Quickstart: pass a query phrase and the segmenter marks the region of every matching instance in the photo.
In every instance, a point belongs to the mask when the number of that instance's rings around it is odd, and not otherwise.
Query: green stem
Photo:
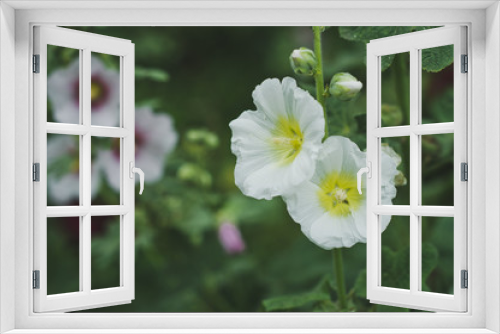
[[[316,94],[317,100],[321,105],[323,109],[325,121],[325,134],[324,139],[328,138],[328,126],[327,115],[325,105],[325,88],[323,74],[322,55],[321,32],[322,34],[321,27],[313,26],[314,40],[314,52],[316,56],[317,61],[317,65],[314,77],[316,85]]]
[[[406,56],[405,58],[400,55],[396,55],[395,60],[396,64],[394,73],[395,77],[395,86],[397,98],[402,110],[403,116],[403,125],[409,124],[410,111],[409,108],[409,73]]]
[[[334,272],[336,278],[337,288],[338,299],[342,310],[346,310],[347,306],[345,285],[343,269],[342,252],[341,248],[334,248],[332,251],[333,256],[333,260]]]

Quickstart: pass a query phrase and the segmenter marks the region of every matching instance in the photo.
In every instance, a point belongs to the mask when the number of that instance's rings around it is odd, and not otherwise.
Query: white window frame
[[[135,151],[134,48],[134,44],[127,40],[63,28],[42,25],[34,27],[34,53],[39,55],[39,73],[33,74],[34,86],[33,106],[34,114],[34,162],[39,163],[39,181],[33,185],[34,215],[34,246],[33,269],[39,271],[39,288],[34,290],[34,312],[73,311],[129,303],[134,299],[134,286],[135,198],[134,194],[135,180],[130,177],[129,168],[133,168]],[[78,124],[70,124],[47,122],[47,45],[51,45],[78,50],[80,92],[79,119]],[[48,217],[79,217],[79,290],[75,292],[47,295],[47,243]],[[80,189],[78,206],[47,206],[47,137],[48,133],[78,136],[79,146],[79,169]],[[120,69],[119,92],[119,124],[114,127],[93,125],[91,118],[90,90],[91,86],[91,52],[112,55],[119,58]],[[91,229],[92,219],[96,216],[118,216],[120,227],[119,241],[120,245],[119,286],[102,289],[92,289],[91,242]],[[117,138],[120,142],[120,166],[119,170],[120,198],[118,205],[92,205],[91,196],[91,140],[97,137]]]
[[[126,333],[146,333],[158,329],[157,333],[284,333],[411,333],[500,333],[500,260],[500,174],[497,169],[500,164],[500,96],[500,13],[497,1],[370,1],[368,6],[366,1],[242,1],[236,2],[200,1],[126,1],[5,1],[0,3],[0,163],[0,331],[20,334],[45,332],[78,333],[77,329],[86,329],[86,333],[110,333],[112,329],[129,329]],[[66,26],[109,25],[202,25],[428,25],[459,24],[468,26],[470,46],[468,52],[470,57],[468,135],[469,154],[469,231],[471,243],[468,247],[469,288],[468,293],[469,309],[468,313],[404,314],[343,313],[333,314],[115,314],[94,313],[80,314],[34,314],[31,284],[32,256],[32,183],[30,179],[32,148],[32,96],[31,56],[32,27],[37,24],[49,24]]]
[[[367,44],[367,163],[371,168],[371,177],[367,179],[367,297],[372,303],[407,307],[425,310],[464,312],[467,308],[467,289],[461,288],[461,270],[467,270],[467,186],[469,182],[461,181],[461,163],[467,163],[466,126],[467,104],[467,73],[461,73],[461,56],[467,54],[466,27],[457,25],[432,29],[373,40]],[[453,110],[454,117],[452,122],[428,124],[422,124],[422,82],[421,78],[422,50],[451,44],[453,48],[454,97]],[[453,294],[434,293],[422,291],[421,247],[422,243],[422,217],[453,217],[453,234],[450,238],[454,244],[453,277]],[[436,206],[422,205],[422,163],[421,159],[422,145],[422,135],[454,134],[453,174],[454,188],[454,206]],[[409,104],[409,124],[398,126],[381,126],[381,85],[382,81],[381,56],[405,53],[409,54],[410,99]],[[383,286],[381,281],[382,273],[382,237],[381,215],[397,215],[409,217],[409,245],[410,249],[409,270],[410,284],[409,289],[400,289]],[[392,137],[409,137],[409,182],[410,200],[408,205],[382,205],[381,200],[381,183],[382,167],[381,143],[382,139]]]

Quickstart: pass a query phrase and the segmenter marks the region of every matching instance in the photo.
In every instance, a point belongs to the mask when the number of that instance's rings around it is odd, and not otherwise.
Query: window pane
[[[425,291],[449,294],[453,294],[454,264],[454,219],[451,217],[421,217],[422,235],[422,290]]]
[[[426,49],[421,50],[422,72],[422,85],[421,90],[422,98],[422,107],[421,124],[445,122],[454,122],[454,80],[453,57],[453,45],[448,45],[439,47]]]
[[[79,83],[80,76],[79,69],[79,50],[57,46],[47,45],[47,121],[65,123],[78,124],[80,120],[79,105],[80,94]]]
[[[392,55],[387,55],[381,57],[381,124],[382,127],[389,126],[409,125],[410,91],[409,52]]]
[[[58,294],[79,291],[79,253],[80,217],[64,217],[62,218],[47,218],[47,294]]]
[[[79,158],[79,136],[71,135],[51,134],[47,134],[47,206],[64,205],[80,205],[80,181]]]
[[[384,225],[389,224],[381,236],[381,269],[382,267],[381,286],[405,289],[410,289],[410,255],[409,251],[410,241],[410,222],[408,216],[385,216],[381,215],[379,219],[382,229]]]
[[[382,179],[380,183],[381,187],[382,203],[380,204],[386,205],[390,204],[387,199],[387,184],[395,184],[397,192],[395,198],[391,200],[393,205],[409,205],[410,199],[409,191],[410,187],[409,181],[410,177],[410,165],[409,161],[410,151],[410,138],[407,136],[403,137],[399,137],[381,138],[381,163],[380,168]],[[397,170],[395,175],[393,170],[393,168],[395,162]]]
[[[120,57],[98,53],[92,53],[91,64],[91,124],[102,126],[120,126]]]
[[[92,205],[120,205],[120,181],[121,141],[119,138],[93,137],[91,139],[92,164],[93,168],[92,179]]]
[[[454,134],[440,134],[438,135],[426,135],[421,137],[422,155],[422,205],[431,205],[454,206],[454,171],[453,167],[454,163]]]
[[[120,216],[93,216],[91,219],[91,260],[91,289],[100,289],[120,286]]]

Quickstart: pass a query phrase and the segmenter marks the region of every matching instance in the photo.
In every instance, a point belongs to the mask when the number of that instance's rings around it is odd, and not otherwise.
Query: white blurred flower
[[[106,68],[102,61],[97,57],[91,56],[91,122],[93,125],[108,126],[117,126],[119,122],[120,80],[120,76],[119,72],[113,69]],[[74,124],[79,122],[79,60],[77,59],[65,68],[54,71],[49,77],[47,81],[47,87],[48,97],[52,103],[53,115],[57,122]]]
[[[171,116],[161,113],[155,113],[148,107],[136,108],[135,119],[135,166],[142,169],[145,175],[145,181],[150,183],[158,181],[162,176],[167,157],[172,152],[176,145],[178,140],[178,135],[175,130]],[[116,190],[120,189],[119,175],[120,167],[120,162],[119,145],[114,148],[115,149],[98,151],[97,160],[104,172],[111,187]],[[135,181],[138,182],[138,177]]]
[[[311,180],[305,182],[297,188],[295,192],[285,197],[287,208],[292,218],[301,225],[302,232],[315,244],[325,249],[345,247],[350,247],[358,242],[366,242],[366,209],[365,190],[361,196],[357,190],[357,171],[366,165],[366,153],[359,150],[358,146],[346,137],[334,136],[327,139],[322,146],[314,174]],[[397,172],[395,160],[382,152],[382,174],[381,199],[383,205],[390,205],[397,192],[393,180]],[[391,218],[390,216],[382,216],[382,231],[386,228]],[[364,183],[362,188],[367,187]]]
[[[231,149],[237,158],[235,170],[235,183],[245,195],[258,199],[270,199],[275,196],[284,195],[298,185],[311,177],[314,172],[316,158],[324,135],[325,121],[321,105],[305,91],[297,87],[295,80],[287,77],[281,82],[277,79],[266,79],[263,83],[256,87],[252,94],[257,110],[244,112],[229,124],[232,130]]]
[[[393,159],[396,164],[396,167],[399,167],[402,161],[402,160],[401,156],[397,153],[395,151],[392,147],[387,144],[382,143],[381,147],[383,152]],[[407,185],[407,180],[405,176],[402,171],[398,170],[396,176],[395,174],[394,180],[395,186],[403,186]]]
[[[72,201],[79,200],[80,188],[78,140],[72,136],[62,135],[58,135],[48,140],[47,145],[48,176],[47,181],[48,195],[53,202],[59,205],[66,204]],[[91,170],[91,193],[92,199],[97,194],[100,184],[100,180],[98,166],[92,163]],[[67,171],[61,175],[56,171],[61,169]]]

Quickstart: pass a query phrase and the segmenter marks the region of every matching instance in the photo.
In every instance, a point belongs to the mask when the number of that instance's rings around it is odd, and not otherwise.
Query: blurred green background
[[[331,252],[319,248],[307,240],[288,214],[282,200],[260,201],[244,197],[234,185],[233,173],[236,159],[230,152],[231,133],[228,124],[246,110],[255,110],[251,94],[255,87],[267,78],[292,76],[315,97],[313,79],[295,75],[287,59],[293,50],[303,46],[313,49],[313,33],[309,27],[70,27],[89,32],[132,40],[135,45],[136,69],[136,106],[149,106],[157,114],[168,113],[172,117],[179,140],[175,149],[167,158],[160,181],[146,184],[144,194],[136,197],[135,298],[131,304],[92,310],[90,312],[249,312],[272,311],[337,311],[335,285],[333,281]],[[363,151],[366,147],[366,89],[365,40],[345,28],[332,27],[323,33],[323,57],[326,84],[336,72],[349,72],[365,85],[356,99],[348,102],[327,98],[330,115],[330,134],[350,137]],[[424,290],[453,294],[453,219],[429,217],[423,220]],[[49,293],[78,291],[78,221],[58,217],[48,221]],[[453,136],[439,135],[422,138],[423,204],[453,205],[452,165],[453,161]],[[117,286],[119,268],[119,246],[117,217],[92,219],[92,288]],[[393,217],[382,239],[383,285],[408,289],[409,263],[409,217]],[[453,76],[452,65],[435,72],[423,71],[423,122],[453,121]],[[383,107],[382,124],[386,126],[402,125],[407,118],[404,84],[408,79],[408,57],[397,55],[382,76]],[[366,299],[366,246],[360,243],[343,251],[345,276],[350,311],[406,311],[410,310],[370,304]],[[218,230],[222,222],[232,222],[240,231],[246,249],[230,254],[225,251],[218,238]],[[403,158],[399,169],[409,181],[409,138],[392,138],[385,141]],[[51,72],[69,65],[78,53],[52,52]],[[96,199],[101,205],[117,194],[103,177]],[[400,186],[394,204],[409,204],[409,184]],[[382,37],[421,29],[417,27],[396,27],[380,32]]]

